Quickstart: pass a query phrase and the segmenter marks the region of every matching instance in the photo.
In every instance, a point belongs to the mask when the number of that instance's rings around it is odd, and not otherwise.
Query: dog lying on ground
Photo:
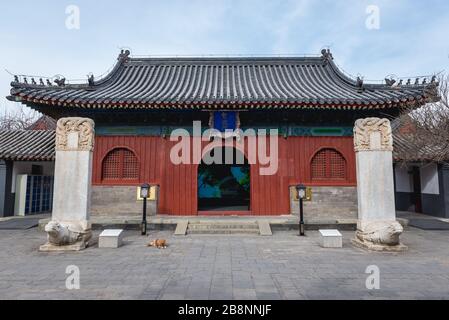
[[[148,247],[155,247],[159,249],[163,249],[167,248],[167,243],[165,239],[156,239],[147,244]]]

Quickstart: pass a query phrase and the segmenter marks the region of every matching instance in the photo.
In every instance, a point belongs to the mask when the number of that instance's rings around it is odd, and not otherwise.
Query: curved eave
[[[342,73],[329,56],[302,58],[191,58],[159,58],[131,59],[126,55],[121,55],[112,71],[101,80],[91,85],[43,86],[13,82],[9,100],[30,104],[88,109],[198,109],[202,110],[225,109],[245,110],[254,109],[321,109],[354,110],[387,109],[412,105],[420,105],[430,101],[428,91],[429,86],[410,86],[392,87],[376,84],[364,84],[362,88],[358,87],[356,82]]]
[[[200,102],[178,103],[105,103],[101,104],[80,102],[76,103],[72,103],[29,98],[25,95],[20,97],[16,95],[14,101],[22,103],[32,107],[36,105],[42,105],[66,108],[93,109],[106,109],[143,110],[147,109],[158,110],[215,110],[227,109],[230,110],[245,110],[260,109],[271,110],[305,109],[328,110],[374,110],[400,108],[415,106],[419,106],[434,100],[422,96],[411,99],[404,99],[393,101],[387,101],[383,103],[371,102],[373,103],[337,103],[315,102],[294,102],[280,101],[258,102],[235,102],[235,101],[220,103],[208,103]]]

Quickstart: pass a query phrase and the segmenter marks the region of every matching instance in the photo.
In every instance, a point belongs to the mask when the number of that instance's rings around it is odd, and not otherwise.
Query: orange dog
[[[165,239],[158,239],[151,241],[147,246],[151,247],[155,247],[159,249],[163,249],[167,248],[167,244]]]

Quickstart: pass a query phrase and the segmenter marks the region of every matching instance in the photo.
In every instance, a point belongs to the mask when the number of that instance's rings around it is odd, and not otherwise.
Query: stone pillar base
[[[46,244],[42,245],[39,250],[44,252],[53,251],[79,251],[85,249],[88,245],[92,237],[92,232],[90,228],[90,224],[80,223],[61,223],[54,221],[50,221],[45,227],[45,232],[46,230],[48,240]],[[84,228],[89,227],[89,230]]]
[[[360,248],[373,251],[386,252],[403,252],[408,250],[408,247],[402,244],[393,245],[389,245],[377,244],[369,242],[359,240],[358,238],[355,238],[351,240],[351,242],[354,246]]]
[[[69,245],[59,246],[48,243],[45,244],[40,246],[39,251],[42,252],[74,252],[83,250],[87,248],[88,244],[83,241],[82,241]]]
[[[397,221],[393,220],[387,221],[383,220],[377,221],[367,221],[359,220],[358,224],[358,228],[356,232],[355,237],[351,242],[355,245],[362,248],[375,251],[404,251],[407,247],[401,245],[399,237],[403,232],[403,228]]]

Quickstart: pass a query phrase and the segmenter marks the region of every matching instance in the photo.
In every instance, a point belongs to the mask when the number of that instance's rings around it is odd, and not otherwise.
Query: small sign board
[[[299,201],[298,194],[296,188],[296,186],[291,186],[290,190],[291,192],[291,198],[295,201]],[[312,188],[310,187],[306,187],[306,195],[304,199],[304,201],[312,201]]]
[[[152,201],[158,200],[157,199],[157,186],[153,185],[152,187],[151,185],[149,192],[149,197],[146,199]],[[137,201],[143,201],[143,198],[140,197],[141,187],[139,187],[141,186],[137,187]]]

